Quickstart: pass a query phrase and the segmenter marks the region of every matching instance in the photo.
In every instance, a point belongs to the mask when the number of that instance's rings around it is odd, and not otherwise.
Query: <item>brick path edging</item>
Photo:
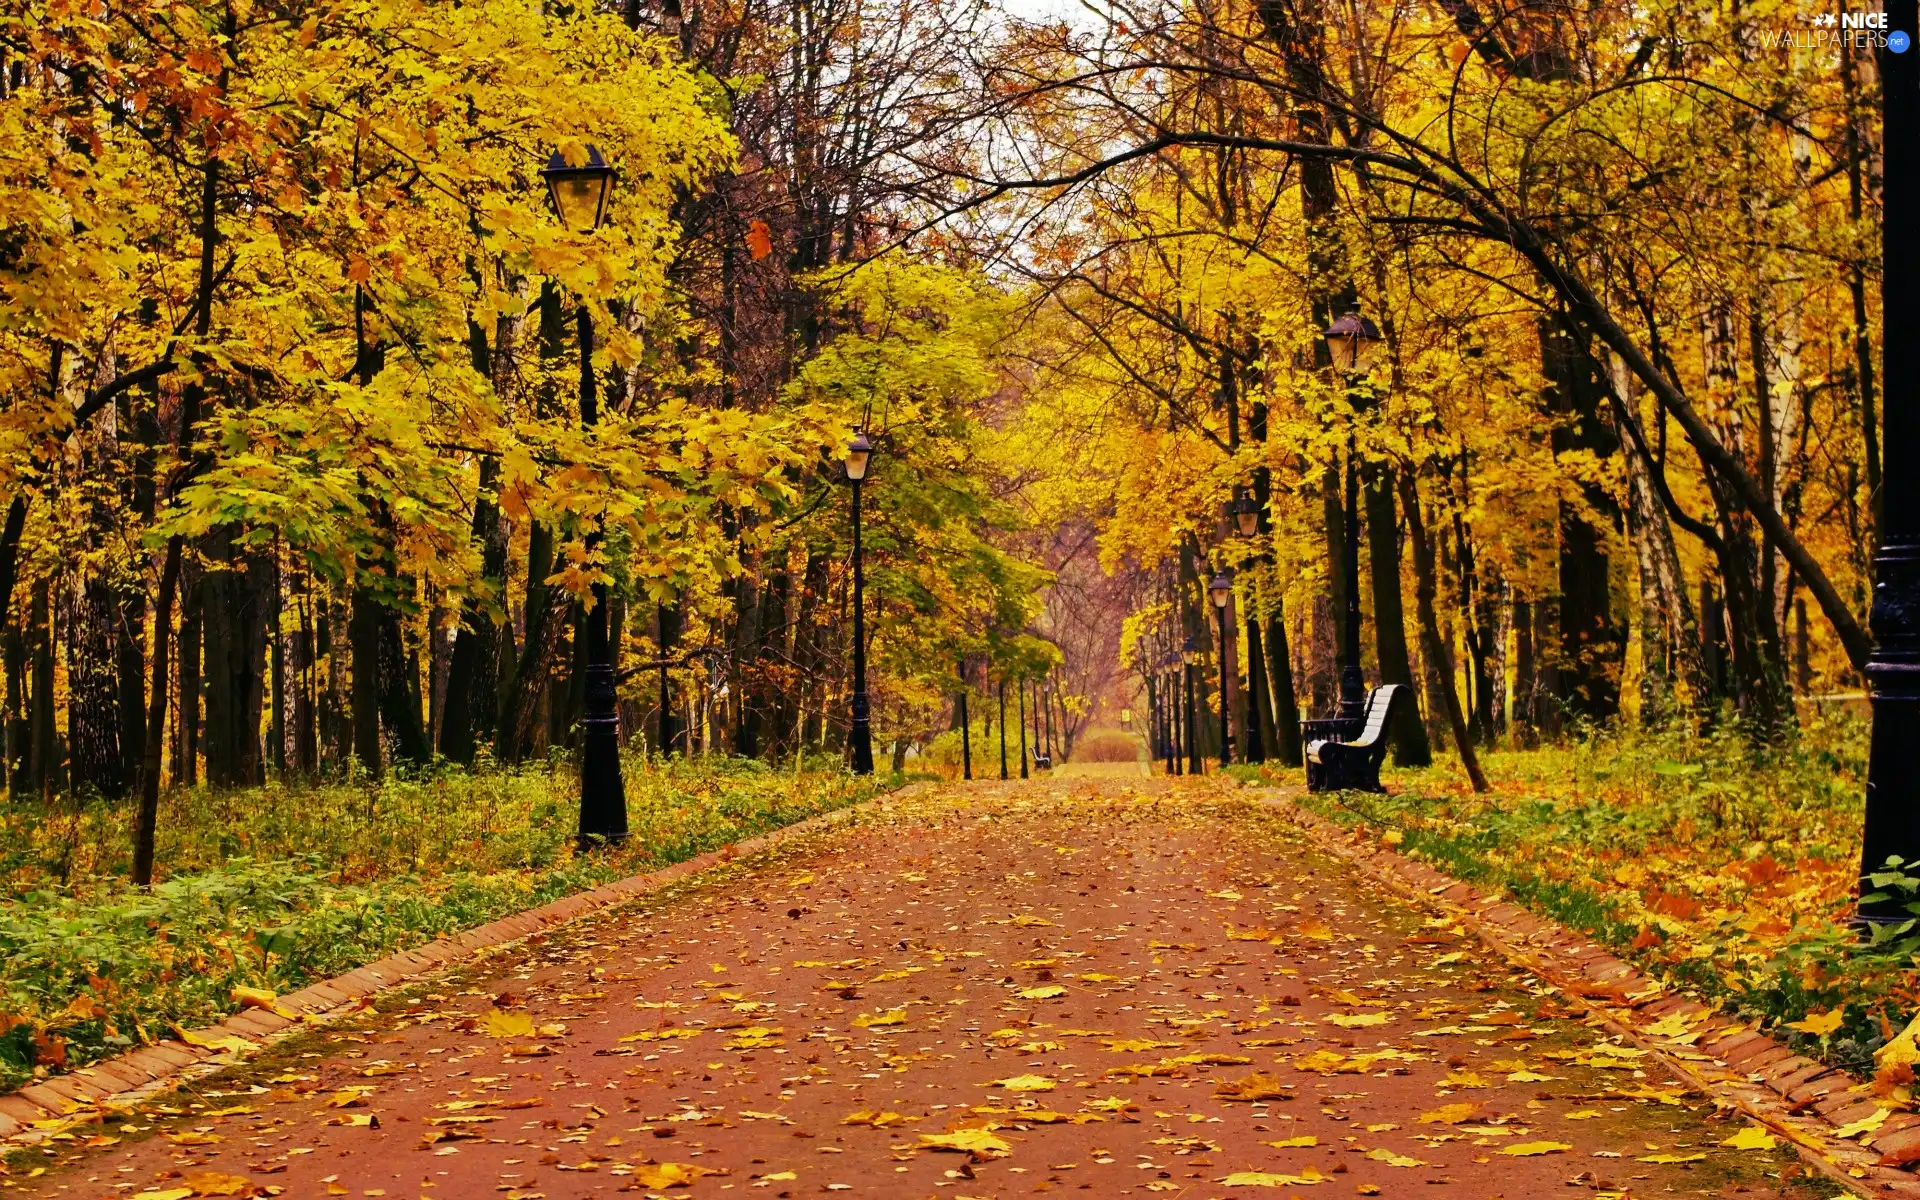
[[[1504,957],[1559,988],[1610,1032],[1622,1035],[1713,1100],[1738,1110],[1790,1142],[1806,1163],[1860,1195],[1920,1198],[1920,1176],[1893,1164],[1920,1162],[1920,1114],[1894,1111],[1863,1144],[1833,1136],[1840,1127],[1873,1114],[1878,1109],[1868,1084],[1800,1055],[1748,1024],[1728,1018],[1691,999],[1667,994],[1665,986],[1579,934],[1392,849],[1371,834],[1367,825],[1347,828],[1302,808],[1277,789],[1259,789],[1260,802],[1310,832],[1318,843],[1409,900],[1451,915]],[[1690,1019],[1699,1039],[1693,1046],[1672,1043],[1636,1027],[1630,1017],[1661,1019],[1676,1014]]]
[[[296,1015],[292,1019],[261,1009],[245,1009],[210,1027],[191,1031],[192,1036],[211,1040],[236,1036],[260,1044],[358,1009],[364,999],[588,915],[649,894],[712,868],[848,821],[885,796],[897,797],[925,786],[914,786],[820,814],[651,872],[604,884],[372,962],[278,998],[279,1007]],[[168,1039],[27,1086],[0,1097],[0,1143],[37,1143],[76,1113],[99,1104],[138,1099],[189,1077],[231,1066],[245,1056]]]

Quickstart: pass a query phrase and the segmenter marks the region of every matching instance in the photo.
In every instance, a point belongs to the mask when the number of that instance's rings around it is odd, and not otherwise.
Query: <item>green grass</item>
[[[369,784],[275,784],[236,791],[178,790],[163,801],[157,859],[162,877],[148,893],[127,884],[130,814],[122,805],[15,804],[0,818],[0,1088],[111,1055],[145,1040],[167,1036],[167,1025],[202,1026],[235,1009],[230,990],[241,985],[286,992],[399,950],[619,878],[686,858],[857,801],[899,780],[857,781],[833,771],[779,771],[751,760],[705,759],[664,764],[629,758],[626,776],[631,839],[620,848],[576,855],[577,782],[564,763],[521,770],[445,771]]]
[[[1867,740],[1867,724],[1857,716],[1811,714],[1788,746],[1755,749],[1735,730],[1615,730],[1551,748],[1484,752],[1493,793],[1477,797],[1467,788],[1457,761],[1443,756],[1431,769],[1386,772],[1390,796],[1352,794],[1305,796],[1307,806],[1342,823],[1401,831],[1401,848],[1468,882],[1504,891],[1533,910],[1587,934],[1656,975],[1761,1023],[1835,1065],[1870,1071],[1872,1051],[1920,1009],[1914,962],[1860,945],[1849,927],[1859,850]],[[1785,1023],[1843,1006],[1846,1022],[1830,1039],[1815,1039],[1784,1029]],[[1297,783],[1298,773],[1275,772],[1266,778]]]

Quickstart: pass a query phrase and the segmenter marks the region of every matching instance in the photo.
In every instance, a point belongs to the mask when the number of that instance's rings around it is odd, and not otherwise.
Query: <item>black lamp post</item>
[[[1350,435],[1345,472],[1344,557],[1343,568],[1347,598],[1347,612],[1344,624],[1338,717],[1357,722],[1364,712],[1364,686],[1360,658],[1359,537],[1358,486],[1355,439]],[[1333,365],[1352,386],[1371,363],[1382,341],[1378,329],[1371,320],[1352,310],[1335,321],[1324,333]]]
[[[1920,408],[1912,397],[1920,381],[1920,350],[1909,335],[1920,300],[1920,241],[1899,217],[1920,195],[1920,181],[1915,178],[1915,143],[1920,123],[1920,48],[1894,53],[1884,45],[1879,57],[1884,102],[1883,183],[1886,220],[1883,224],[1883,461],[1893,467],[1883,477],[1871,628],[1875,643],[1865,670],[1871,688],[1872,726],[1863,833],[1862,876],[1884,869],[1891,858],[1904,864],[1920,857],[1920,807],[1914,799],[1914,746],[1920,743],[1920,474],[1903,469],[1920,455]],[[1915,0],[1888,0],[1888,38],[1920,38]],[[1861,907],[1860,917],[1869,926],[1907,919],[1897,892],[1889,900]]]
[[[1222,568],[1209,583],[1209,592],[1216,614],[1218,629],[1218,645],[1220,761],[1223,767],[1232,761],[1232,742],[1230,720],[1231,681],[1235,667],[1231,659],[1228,609],[1232,596],[1232,576],[1229,570]]]
[[[1251,587],[1246,617],[1249,674],[1247,678],[1247,713],[1244,762],[1263,763],[1266,757],[1262,730],[1264,713],[1269,712],[1265,666],[1261,659],[1261,640],[1258,627],[1259,614],[1251,600]],[[1236,531],[1242,539],[1254,538],[1260,531],[1260,504],[1243,490],[1229,507]],[[1271,562],[1270,558],[1262,554],[1255,562]]]
[[[1184,742],[1186,750],[1186,773],[1197,775],[1202,774],[1202,763],[1196,736],[1196,704],[1194,670],[1200,657],[1190,636],[1184,640],[1181,655],[1184,668]]]
[[[998,681],[1000,778],[1004,781],[1009,779],[1009,772],[1007,756],[1005,684],[1004,678]]]
[[[616,682],[612,665],[606,584],[598,581],[592,585],[593,604],[586,623],[587,651],[585,672],[578,841],[583,848],[622,841],[629,835],[619,748]],[[542,172],[556,215],[570,231],[589,234],[604,221],[611,193],[614,171],[596,148],[588,148],[584,164],[572,165],[557,151]],[[583,300],[577,307],[577,330],[580,353],[579,417],[584,430],[597,425],[597,391],[592,359],[594,332],[589,307]],[[597,528],[586,536],[589,555],[597,547],[602,536]]]
[[[864,590],[861,506],[862,484],[868,473],[873,451],[872,444],[860,427],[856,426],[846,447],[845,476],[851,488],[852,557],[853,583],[853,687],[850,735],[851,770],[854,775],[871,775],[873,771],[869,700],[866,682],[866,652],[864,630]]]
[[[964,658],[960,663],[958,672],[960,685],[958,696],[958,712],[962,733],[963,755],[963,780],[972,780],[971,757],[970,722],[968,707],[968,698],[969,686]]]
[[[1027,681],[1023,678],[1017,682],[1018,702],[1020,726],[1020,778],[1024,780],[1029,778],[1027,733]]]

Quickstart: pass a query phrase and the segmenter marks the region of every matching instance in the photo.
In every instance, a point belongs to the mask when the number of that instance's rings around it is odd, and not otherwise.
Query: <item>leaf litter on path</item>
[[[1481,1182],[1508,1195],[1559,1194],[1571,1156],[1636,1160],[1635,1194],[1758,1178],[1798,1196],[1794,1164],[1757,1134],[1718,1127],[1641,1053],[1594,1038],[1551,1008],[1550,989],[1487,954],[1464,952],[1458,930],[1384,896],[1216,779],[932,788],[877,804],[854,825],[594,918],[412,992],[263,1058],[245,1113],[212,1102],[118,1120],[200,1139],[138,1139],[69,1156],[155,1190],[186,1187],[183,1163],[296,1195],[382,1192],[387,1195],[577,1195],[579,1180],[698,1196],[724,1187],[879,1196],[1012,1194],[1039,1185],[1114,1196],[1126,1189],[1203,1197],[1207,1188],[1392,1192],[1391,1181],[1443,1197],[1445,1180]]]

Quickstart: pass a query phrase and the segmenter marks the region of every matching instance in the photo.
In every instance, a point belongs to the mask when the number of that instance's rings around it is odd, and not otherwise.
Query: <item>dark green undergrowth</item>
[[[234,987],[262,988],[282,993],[447,934],[854,803],[901,780],[856,781],[836,771],[779,771],[752,760],[704,759],[664,764],[631,760],[626,768],[631,839],[619,848],[574,852],[577,784],[564,765],[517,771],[441,772],[368,784],[283,784],[223,793],[178,791],[164,804],[159,862],[167,874],[148,892],[126,884],[125,812],[111,805],[44,811],[18,804],[0,827],[6,894],[0,912],[0,1088],[96,1060],[169,1033],[169,1025],[202,1026],[235,1009]]]

